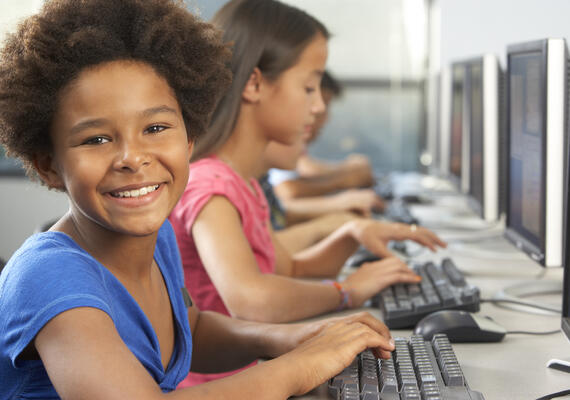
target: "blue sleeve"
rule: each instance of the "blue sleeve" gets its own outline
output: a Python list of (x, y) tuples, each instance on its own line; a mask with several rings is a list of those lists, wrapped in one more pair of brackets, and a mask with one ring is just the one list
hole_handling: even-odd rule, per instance
[(1, 352), (9, 357), (14, 367), (17, 367), (17, 357), (34, 338), (47, 322), (64, 311), (79, 307), (95, 307), (111, 315), (109, 302), (105, 293), (106, 284), (101, 265), (95, 260), (79, 249), (58, 240), (47, 240), (37, 242), (30, 246), (23, 246), (10, 261), (0, 279), (0, 314), (2, 318), (0, 324), (0, 347), (4, 347)]

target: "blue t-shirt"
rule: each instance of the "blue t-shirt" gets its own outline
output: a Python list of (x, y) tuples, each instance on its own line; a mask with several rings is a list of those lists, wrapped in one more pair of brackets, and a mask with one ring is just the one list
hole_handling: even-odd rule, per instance
[(159, 231), (154, 258), (162, 273), (170, 298), (176, 332), (174, 350), (166, 372), (162, 365), (158, 339), (149, 321), (139, 306), (123, 285), (102, 265), (63, 232), (48, 232), (36, 234), (28, 239), (9, 261), (0, 276), (0, 399), (26, 399), (30, 398), (59, 399), (41, 360), (22, 360), (17, 358), (45, 324), (58, 314), (75, 307), (93, 307), (103, 311), (109, 315), (123, 341), (160, 386), (164, 392), (174, 390), (190, 371), (192, 340), (183, 293), (184, 283), (179, 253), (171, 224), (167, 220)]

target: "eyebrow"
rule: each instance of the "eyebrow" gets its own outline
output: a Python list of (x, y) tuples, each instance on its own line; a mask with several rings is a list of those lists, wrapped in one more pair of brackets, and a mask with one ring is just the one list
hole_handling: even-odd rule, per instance
[[(90, 128), (95, 128), (103, 126), (109, 122), (108, 119), (102, 118), (95, 119), (91, 119), (80, 122), (72, 127), (69, 134), (73, 135)], [(147, 118), (160, 113), (167, 113), (178, 114), (177, 110), (171, 107), (164, 105), (160, 105), (162, 106), (153, 107), (145, 110), (140, 113), (141, 117)]]

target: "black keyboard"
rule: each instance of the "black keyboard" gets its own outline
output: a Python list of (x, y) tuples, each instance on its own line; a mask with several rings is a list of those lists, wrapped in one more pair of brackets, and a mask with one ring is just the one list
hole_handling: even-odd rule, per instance
[(329, 381), (329, 393), (335, 400), (441, 400), (445, 399), (454, 400), (484, 400), (483, 394), (470, 390), (451, 344), (445, 334), (435, 334), (431, 342), (425, 341), (420, 335), (413, 335), (410, 339), (402, 338), (395, 338), (395, 347), (390, 360), (377, 360), (369, 349), (357, 356), (350, 366)]
[(382, 311), (384, 323), (391, 329), (413, 327), (421, 319), (428, 314), (443, 309), (457, 309), (475, 312), (480, 310), (480, 290), (475, 286), (468, 284), (463, 274), (450, 258), (444, 258), (439, 266), (431, 262), (416, 264), (411, 266), (422, 279), (421, 283), (413, 284), (398, 284), (388, 287), (372, 298), (371, 303)]
[(389, 202), (386, 207), (383, 214), (386, 218), (391, 220), (395, 222), (399, 222), (409, 224), (419, 224), (418, 219), (413, 216), (410, 211), (408, 205), (404, 201), (399, 199), (396, 199)]

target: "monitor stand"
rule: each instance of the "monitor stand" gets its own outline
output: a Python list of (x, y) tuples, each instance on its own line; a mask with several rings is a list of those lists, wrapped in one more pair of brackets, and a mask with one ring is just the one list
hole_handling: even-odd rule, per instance
[(568, 360), (556, 359), (552, 359), (548, 361), (546, 367), (550, 368), (564, 372), (570, 373), (570, 361)]
[(492, 299), (497, 301), (504, 300), (516, 301), (518, 304), (503, 303), (498, 305), (527, 312), (542, 314), (547, 313), (561, 314), (561, 307), (550, 304), (527, 300), (524, 298), (533, 296), (551, 294), (562, 294), (562, 282), (553, 280), (534, 280), (505, 288), (494, 295)]

